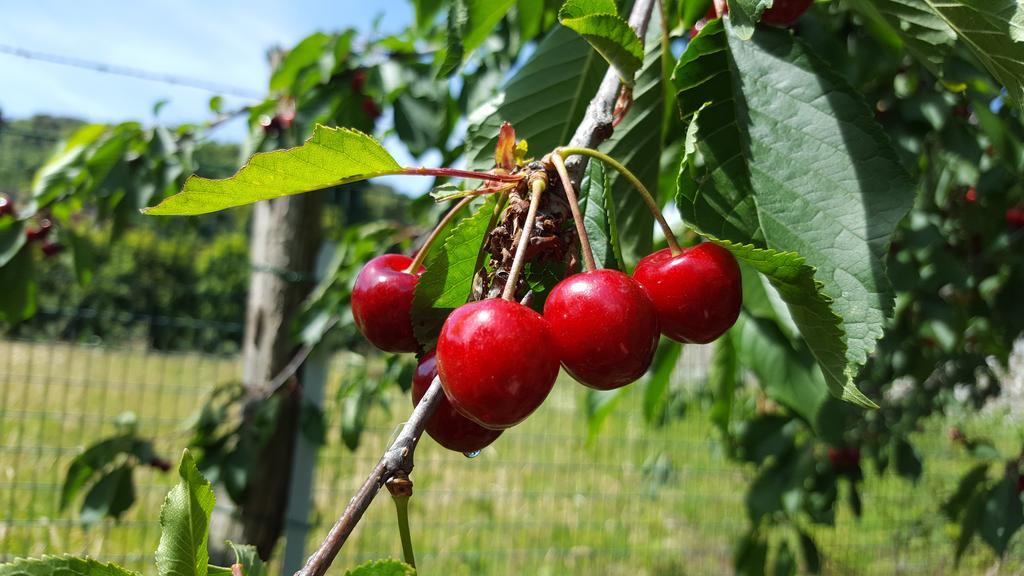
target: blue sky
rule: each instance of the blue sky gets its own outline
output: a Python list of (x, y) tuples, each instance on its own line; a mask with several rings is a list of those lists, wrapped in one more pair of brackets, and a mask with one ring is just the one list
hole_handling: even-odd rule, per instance
[[(0, 0), (0, 44), (31, 50), (190, 77), (264, 93), (269, 74), (264, 51), (272, 45), (291, 46), (314, 31), (332, 31), (349, 26), (369, 32), (376, 18), (382, 32), (398, 32), (414, 19), (411, 4), (405, 0), (276, 1), (266, 0), (150, 0), (89, 2), (78, 0)], [(89, 121), (109, 123), (127, 120), (153, 121), (153, 103), (167, 99), (159, 120), (171, 124), (209, 119), (209, 92), (190, 88), (112, 75), (20, 58), (0, 53), (0, 109), (6, 117), (16, 118), (41, 113), (79, 117)], [(237, 125), (224, 127), (216, 137), (231, 140), (240, 138), (245, 129)], [(245, 99), (225, 96), (226, 108), (244, 103)], [(407, 181), (398, 183), (408, 192), (415, 192)]]

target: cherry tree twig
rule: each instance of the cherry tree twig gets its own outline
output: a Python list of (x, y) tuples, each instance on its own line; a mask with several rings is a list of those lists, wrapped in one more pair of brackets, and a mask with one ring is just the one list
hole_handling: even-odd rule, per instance
[[(413, 454), (427, 421), (435, 412), (443, 394), (439, 377), (435, 377), (398, 436), (385, 453), (348, 505), (323, 542), (309, 558), (303, 568), (296, 572), (296, 576), (323, 576), (380, 489), (388, 480), (400, 472), (408, 476), (413, 469)], [(575, 147), (595, 148), (610, 137), (614, 129), (613, 110), (621, 88), (621, 82), (614, 68), (610, 67), (569, 145)], [(628, 21), (640, 37), (644, 39), (656, 0), (636, 0)], [(586, 156), (574, 156), (566, 162), (569, 173), (578, 181), (586, 164)]]

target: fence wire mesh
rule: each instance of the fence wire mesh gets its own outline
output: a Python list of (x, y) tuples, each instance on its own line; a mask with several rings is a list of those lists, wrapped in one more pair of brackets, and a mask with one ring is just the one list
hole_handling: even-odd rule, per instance
[[(676, 371), (673, 387), (690, 400), (679, 417), (656, 429), (644, 424), (639, 391), (626, 395), (597, 434), (589, 435), (581, 387), (563, 377), (541, 410), (474, 458), (452, 453), (425, 439), (417, 455), (411, 518), (418, 559), (426, 574), (639, 574), (658, 575), (731, 573), (733, 547), (747, 527), (743, 492), (754, 471), (726, 460), (698, 394), (704, 376), (705, 350), (692, 346)], [(136, 471), (136, 504), (118, 521), (82, 522), (77, 501), (64, 511), (59, 510), (61, 487), (70, 461), (88, 444), (114, 433), (116, 415), (129, 410), (137, 415), (140, 435), (155, 439), (156, 453), (174, 462), (189, 439), (184, 424), (215, 384), (239, 378), (240, 360), (233, 346), (211, 347), (224, 353), (168, 349), (167, 342), (239, 341), (241, 327), (169, 318), (120, 318), (125, 330), (115, 346), (92, 337), (86, 312), (51, 313), (65, 323), (61, 331), (34, 330), (0, 341), (0, 561), (51, 553), (82, 553), (155, 575), (152, 555), (159, 537), (159, 507), (175, 475), (148, 468)], [(855, 519), (844, 504), (838, 508), (836, 526), (815, 530), (829, 574), (953, 574), (952, 533), (937, 509), (971, 463), (945, 439), (946, 422), (933, 422), (919, 437), (926, 472), (917, 484), (866, 470), (864, 517)], [(412, 406), (396, 389), (385, 397), (385, 406), (375, 408), (356, 451), (342, 445), (337, 397), (345, 363), (337, 360), (330, 365), (326, 395), (327, 445), (319, 451), (311, 496), (313, 503), (307, 551), (318, 543), (383, 450)], [(340, 566), (402, 554), (391, 504), (385, 493), (375, 502), (336, 562)], [(981, 573), (996, 561), (981, 546), (973, 546), (961, 572)], [(995, 441), (1009, 453), (1018, 434), (1008, 428)], [(990, 421), (956, 423), (992, 431)], [(1024, 558), (1019, 536), (1010, 557)]]

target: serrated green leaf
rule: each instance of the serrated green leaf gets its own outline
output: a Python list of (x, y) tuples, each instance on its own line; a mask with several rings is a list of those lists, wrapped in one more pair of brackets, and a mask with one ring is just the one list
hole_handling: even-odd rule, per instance
[(1007, 90), (1011, 98), (1020, 106), (1024, 106), (1024, 4), (1017, 0), (952, 0), (946, 1), (922, 0), (936, 14), (943, 19), (986, 68)]
[(579, 195), (579, 204), (594, 257), (599, 268), (620, 269), (615, 222), (614, 205), (610, 198), (607, 176), (604, 166), (601, 162), (589, 162), (580, 186)]
[(181, 192), (166, 199), (157, 206), (144, 209), (144, 213), (151, 215), (197, 215), (274, 198), (317, 190), (383, 175), (398, 173), (403, 169), (374, 138), (356, 130), (316, 125), (312, 136), (301, 147), (256, 154), (232, 177), (224, 179), (209, 179), (193, 176), (187, 179)]
[(765, 10), (773, 5), (773, 0), (733, 0), (728, 4), (729, 10), (729, 16), (738, 37), (745, 40), (749, 40), (752, 36), (754, 32), (756, 23), (759, 22), (762, 15)]
[(772, 280), (819, 363), (832, 393), (865, 406), (874, 405), (857, 390), (853, 379), (882, 334), (884, 318), (894, 305), (883, 262), (890, 236), (913, 202), (914, 188), (889, 141), (858, 94), (787, 32), (762, 26), (748, 42), (737, 38), (721, 20), (705, 27), (681, 58), (674, 74), (679, 106), (685, 119), (699, 113), (697, 150), (687, 152), (680, 174), (678, 205), (686, 221), (706, 235), (732, 242), (730, 249)]
[(559, 13), (559, 22), (583, 36), (604, 59), (615, 68), (624, 84), (632, 87), (636, 72), (641, 68), (644, 58), (644, 49), (643, 42), (625, 20), (618, 16), (615, 0), (566, 0)]
[(392, 560), (377, 560), (367, 562), (353, 569), (346, 572), (346, 576), (415, 576), (416, 570), (410, 566), (397, 560)]
[(472, 290), (473, 279), (477, 268), (477, 260), (497, 203), (497, 195), (490, 195), (480, 207), (469, 216), (463, 218), (448, 234), (443, 244), (432, 249), (426, 261), (426, 269), (417, 283), (412, 306), (412, 313), (414, 332), (419, 342), (428, 348), (436, 339), (442, 325), (452, 310), (466, 303)]
[[(622, 163), (639, 178), (652, 193), (657, 190), (662, 150), (661, 130), (664, 118), (664, 93), (667, 88), (663, 81), (661, 64), (660, 27), (652, 22), (648, 40), (648, 50), (636, 84), (633, 89), (633, 105), (612, 134), (598, 149)], [(612, 172), (608, 175), (620, 243), (619, 263), (625, 271), (640, 258), (651, 252), (655, 219), (639, 194), (619, 172)]]
[(606, 70), (606, 64), (581, 37), (564, 27), (557, 26), (545, 36), (527, 62), (510, 78), (496, 98), (470, 115), (465, 156), (470, 169), (490, 169), (493, 165), (493, 156), (501, 124), (507, 120), (514, 127), (518, 138), (527, 140), (533, 153), (539, 156), (559, 146), (568, 144)]
[(24, 559), (17, 559), (11, 562), (0, 565), (0, 576), (137, 576), (139, 574), (121, 566), (111, 563), (102, 563), (89, 558), (82, 558), (65, 555), (63, 556), (44, 556), (40, 558)]
[(208, 568), (208, 530), (215, 499), (210, 483), (201, 475), (190, 452), (185, 449), (178, 469), (180, 480), (166, 496), (160, 515), (161, 536), (155, 556), (158, 573), (162, 576), (206, 576)]

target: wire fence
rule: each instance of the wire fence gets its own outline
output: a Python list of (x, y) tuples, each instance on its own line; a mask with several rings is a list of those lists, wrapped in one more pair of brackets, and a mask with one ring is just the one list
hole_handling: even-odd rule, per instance
[[(683, 415), (655, 429), (643, 422), (640, 392), (627, 394), (597, 435), (589, 436), (581, 388), (564, 377), (541, 409), (475, 458), (449, 452), (426, 439), (416, 454), (415, 492), (410, 511), (417, 556), (425, 574), (638, 574), (659, 575), (732, 573), (733, 546), (748, 527), (743, 496), (754, 470), (726, 460), (698, 394), (706, 366), (705, 349), (690, 347), (676, 372), (672, 388), (689, 400)], [(213, 354), (154, 344), (209, 341), (212, 333), (236, 342), (241, 327), (171, 318), (123, 318), (127, 328), (117, 346), (99, 342), (88, 333), (88, 322), (74, 320), (89, 313), (57, 313), (65, 322), (58, 336), (44, 330), (26, 331), (29, 336), (0, 340), (0, 561), (49, 553), (83, 553), (155, 575), (152, 558), (159, 536), (159, 509), (175, 475), (148, 468), (136, 471), (136, 503), (122, 519), (86, 525), (78, 514), (79, 502), (61, 512), (60, 493), (69, 462), (84, 446), (114, 433), (117, 414), (134, 411), (141, 435), (154, 438), (157, 454), (175, 461), (188, 439), (184, 424), (214, 385), (237, 378), (241, 369), (237, 353)], [(919, 437), (926, 472), (918, 484), (869, 472), (863, 487), (864, 516), (855, 520), (844, 503), (838, 507), (836, 526), (815, 531), (829, 574), (953, 574), (951, 533), (937, 509), (971, 463), (944, 438), (945, 422), (934, 422)], [(407, 398), (394, 391), (373, 412), (358, 449), (350, 452), (341, 442), (338, 390), (345, 364), (340, 357), (330, 363), (326, 397), (327, 445), (319, 451), (313, 485), (308, 551), (320, 541), (412, 407)], [(375, 502), (336, 562), (339, 567), (401, 554), (392, 505), (385, 494)], [(963, 573), (981, 573), (996, 562), (981, 546), (973, 546)], [(1018, 432), (1006, 430), (996, 443), (1009, 451)], [(991, 422), (959, 423), (990, 430)]]

